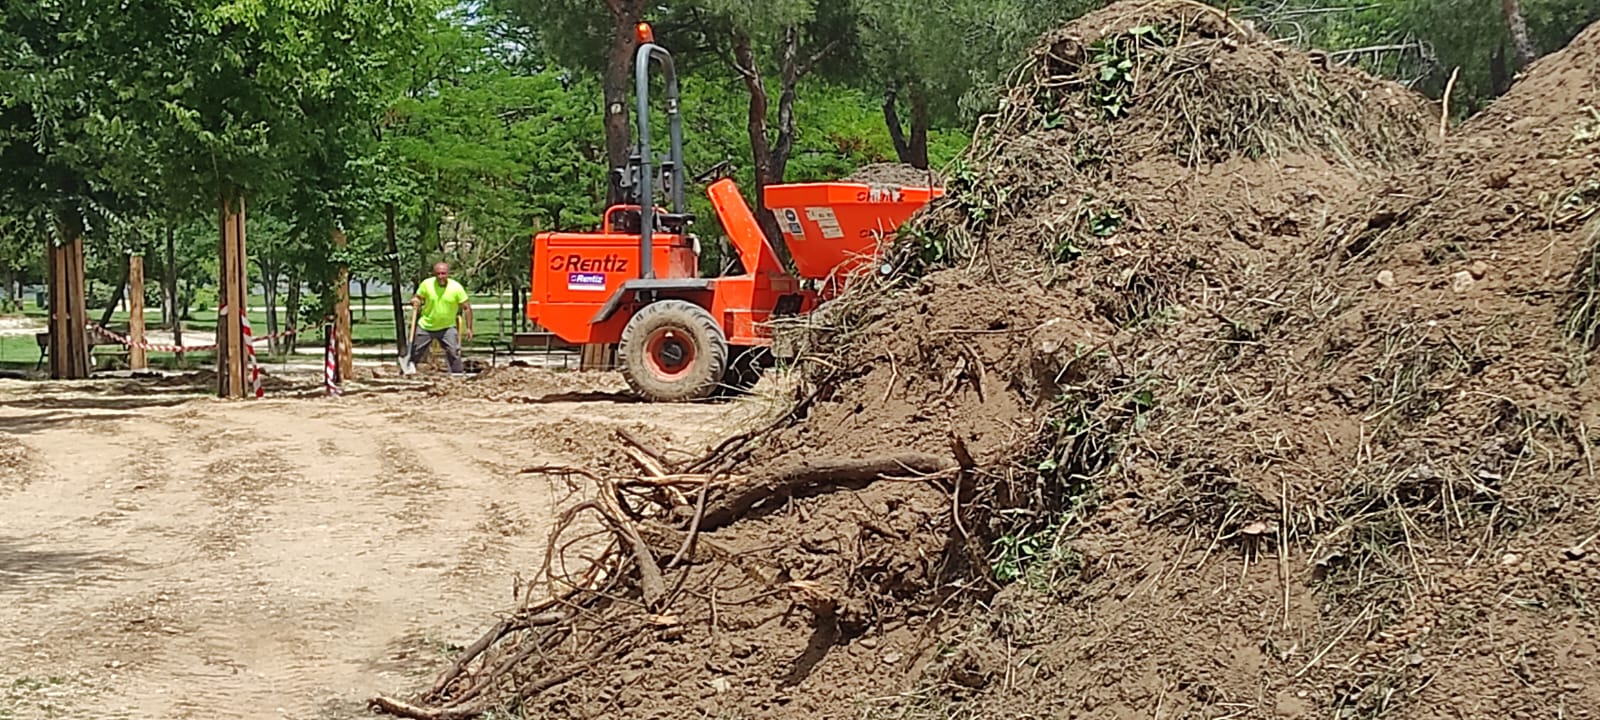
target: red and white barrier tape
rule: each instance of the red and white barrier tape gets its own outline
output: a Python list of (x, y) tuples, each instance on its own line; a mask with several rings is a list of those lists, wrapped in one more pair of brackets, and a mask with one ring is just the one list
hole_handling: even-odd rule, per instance
[(336, 358), (334, 348), (335, 337), (331, 331), (324, 331), (327, 338), (325, 345), (325, 392), (328, 397), (338, 397), (341, 393), (336, 380), (337, 374)]
[[(219, 347), (215, 344), (199, 345), (185, 345), (157, 344), (146, 341), (139, 344), (146, 351), (169, 352), (197, 352), (214, 351)], [(97, 323), (91, 322), (87, 324), (90, 330), (125, 347), (133, 347), (131, 339), (101, 326)], [(285, 337), (298, 333), (295, 328), (289, 328), (280, 332), (249, 339), (250, 343), (257, 343)]]
[[(241, 313), (241, 324), (245, 350), (248, 360), (250, 372), (250, 390), (254, 397), (261, 398), (264, 394), (261, 378), (261, 369), (256, 359), (255, 349), (252, 340), (252, 332), (249, 322), (247, 313)], [(225, 306), (222, 313), (226, 312)]]

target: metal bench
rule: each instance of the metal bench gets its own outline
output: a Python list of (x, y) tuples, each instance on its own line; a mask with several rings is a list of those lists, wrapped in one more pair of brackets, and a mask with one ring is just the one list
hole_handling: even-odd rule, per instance
[[(128, 348), (114, 343), (106, 343), (98, 342), (95, 332), (86, 330), (86, 341), (91, 356), (102, 355), (125, 356), (129, 354)], [(48, 358), (51, 339), (51, 334), (49, 330), (41, 332), (35, 332), (35, 338), (40, 354), (35, 367), (35, 371), (42, 369)], [(112, 348), (109, 350), (97, 350), (97, 348)]]

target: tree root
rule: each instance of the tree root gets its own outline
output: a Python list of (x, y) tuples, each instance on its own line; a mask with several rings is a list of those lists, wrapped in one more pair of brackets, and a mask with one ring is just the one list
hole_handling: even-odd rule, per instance
[[(646, 630), (644, 625), (619, 634), (606, 604), (620, 600), (629, 607), (628, 590), (636, 591), (649, 618), (672, 617), (669, 606), (681, 595), (677, 589), (669, 593), (657, 555), (672, 557), (665, 570), (712, 562), (728, 562), (761, 586), (774, 587), (780, 573), (752, 558), (739, 556), (704, 534), (760, 513), (789, 499), (859, 487), (885, 478), (947, 476), (969, 461), (957, 447), (956, 458), (909, 454), (861, 459), (811, 459), (780, 468), (753, 481), (704, 472), (707, 467), (723, 468), (732, 463), (719, 453), (734, 452), (754, 435), (718, 446), (722, 449), (678, 468), (666, 464), (659, 453), (621, 434), (642, 477), (613, 479), (582, 468), (551, 466), (528, 468), (524, 472), (586, 478), (594, 483), (595, 497), (564, 509), (552, 531), (541, 573), (557, 591), (545, 599), (527, 604), (500, 620), (460, 654), (423, 695), (413, 702), (380, 695), (368, 701), (372, 709), (416, 720), (469, 720), (507, 702), (517, 705), (602, 663), (593, 662), (606, 655), (627, 652), (628, 641)], [(576, 579), (556, 570), (557, 561), (572, 544), (594, 537), (593, 531), (571, 542), (563, 538), (583, 513), (593, 513), (611, 541)], [(589, 643), (586, 659), (556, 668), (542, 667), (542, 676), (517, 680), (512, 697), (493, 692), (550, 653), (581, 639)], [(826, 616), (837, 601), (830, 591), (792, 583), (774, 589), (789, 593)], [(661, 522), (689, 503), (684, 491), (695, 490), (693, 517)], [(604, 639), (578, 622), (584, 617), (601, 620)], [(630, 580), (629, 565), (638, 571), (636, 580)]]
[(860, 483), (868, 483), (886, 477), (910, 475), (925, 476), (947, 471), (958, 466), (951, 459), (922, 454), (906, 454), (894, 456), (851, 460), (831, 459), (821, 460), (809, 459), (779, 470), (765, 478), (734, 489), (731, 494), (720, 499), (706, 509), (699, 528), (703, 531), (716, 530), (747, 516), (761, 504), (773, 498), (789, 498), (814, 494), (822, 490)]

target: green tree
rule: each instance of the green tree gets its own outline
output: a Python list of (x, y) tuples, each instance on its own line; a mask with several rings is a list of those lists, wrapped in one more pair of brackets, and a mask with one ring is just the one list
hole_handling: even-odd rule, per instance
[[(629, 100), (633, 86), (634, 53), (638, 46), (636, 28), (653, 11), (663, 7), (645, 0), (493, 0), (491, 7), (516, 20), (559, 65), (598, 73), (600, 77), (607, 169), (624, 166), (630, 149)], [(606, 202), (611, 205), (622, 199), (615, 182), (608, 182)]]
[(1253, 0), (1245, 4), (1243, 13), (1274, 35), (1290, 39), (1302, 48), (1323, 48), (1333, 61), (1353, 64), (1411, 85), (1434, 97), (1442, 96), (1452, 74), (1457, 76), (1452, 107), (1462, 116), (1476, 111), (1505, 90), (1527, 60), (1561, 48), (1590, 23), (1600, 20), (1600, 4), (1589, 0), (1398, 0), (1382, 3), (1352, 3), (1333, 0)]
[(1046, 30), (1103, 3), (1098, 0), (957, 0), (931, 4), (921, 0), (852, 0), (858, 29), (858, 47), (864, 72), (858, 75), (866, 89), (883, 93), (882, 112), (899, 161), (921, 168), (928, 167), (928, 132), (934, 126), (955, 127), (970, 124), (978, 113), (990, 109), (997, 96), (994, 89), (1031, 43)]

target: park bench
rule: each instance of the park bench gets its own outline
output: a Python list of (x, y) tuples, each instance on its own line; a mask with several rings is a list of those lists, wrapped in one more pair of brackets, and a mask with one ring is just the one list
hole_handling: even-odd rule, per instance
[[(129, 355), (129, 349), (119, 344), (109, 344), (98, 342), (96, 334), (91, 331), (85, 330), (87, 341), (91, 356), (114, 356), (125, 357)], [(47, 331), (35, 333), (36, 343), (41, 353), (35, 367), (35, 371), (41, 370), (47, 360), (51, 339), (51, 333)]]

